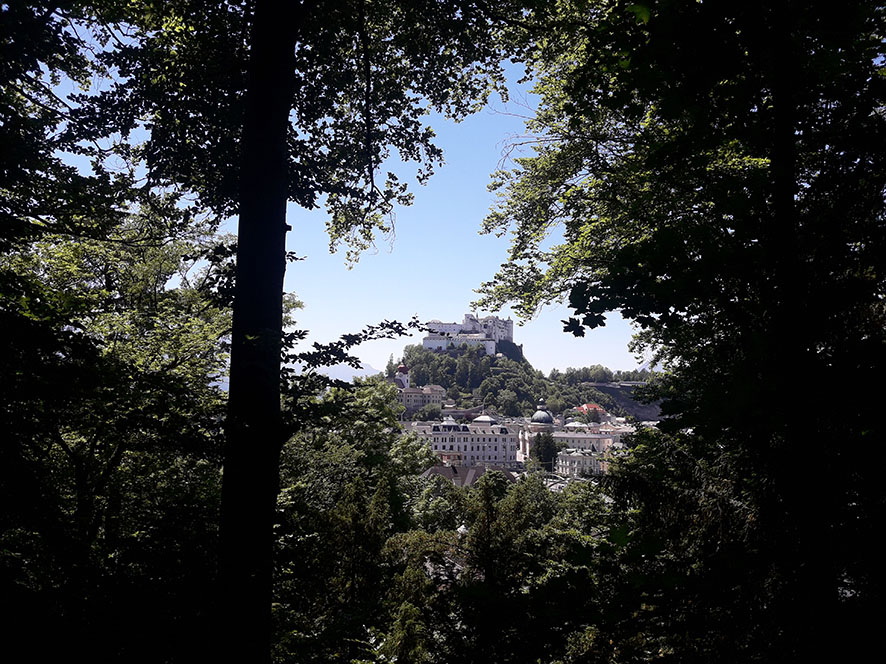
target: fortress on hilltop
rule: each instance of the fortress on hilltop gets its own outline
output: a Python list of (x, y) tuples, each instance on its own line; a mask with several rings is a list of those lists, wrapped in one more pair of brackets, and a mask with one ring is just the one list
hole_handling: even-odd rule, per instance
[(430, 350), (444, 350), (451, 347), (457, 347), (464, 343), (470, 346), (483, 346), (488, 355), (494, 355), (496, 351), (496, 344), (502, 341), (507, 341), (513, 343), (513, 321), (509, 318), (505, 320), (494, 316), (479, 318), (472, 314), (465, 314), (462, 323), (445, 323), (435, 319), (427, 322), (426, 326), (432, 331), (422, 340), (423, 347)]

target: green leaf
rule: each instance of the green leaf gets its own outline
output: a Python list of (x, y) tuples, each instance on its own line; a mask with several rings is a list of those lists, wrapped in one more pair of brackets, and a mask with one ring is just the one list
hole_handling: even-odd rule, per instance
[(627, 10), (631, 12), (636, 16), (638, 23), (642, 23), (644, 24), (648, 23), (651, 17), (651, 13), (648, 7), (644, 5), (635, 4), (627, 7)]

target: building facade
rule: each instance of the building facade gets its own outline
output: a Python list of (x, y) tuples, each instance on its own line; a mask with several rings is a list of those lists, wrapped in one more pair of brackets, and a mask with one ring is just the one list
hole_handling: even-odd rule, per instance
[(551, 434), (556, 443), (562, 443), (566, 448), (584, 450), (589, 450), (593, 452), (605, 452), (609, 450), (615, 441), (611, 435), (599, 433), (593, 433), (586, 431), (558, 431)]
[(470, 424), (460, 424), (450, 417), (440, 422), (429, 422), (411, 423), (406, 427), (428, 442), (431, 449), (445, 465), (473, 466), (478, 465), (493, 465), (508, 468), (517, 468), (521, 465), (517, 462), (518, 434), (516, 430), (500, 424), (493, 418), (487, 415), (476, 417)]
[(558, 453), (555, 466), (555, 472), (559, 475), (571, 478), (583, 477), (603, 474), (607, 468), (608, 464), (604, 455), (589, 449), (565, 449)]
[(425, 349), (432, 350), (445, 350), (451, 347), (458, 347), (465, 343), (470, 347), (479, 346), (483, 347), (487, 355), (494, 355), (496, 352), (496, 342), (487, 338), (481, 334), (460, 334), (448, 335), (431, 333), (423, 338), (422, 344)]
[(436, 385), (428, 385), (420, 388), (416, 387), (411, 387), (403, 388), (398, 390), (399, 398), (400, 403), (405, 407), (407, 411), (413, 411), (418, 410), (424, 406), (436, 404), (442, 406), (444, 400), (446, 396), (446, 391), (442, 386)]
[(426, 325), (431, 331), (422, 341), (423, 347), (430, 350), (444, 350), (450, 347), (457, 347), (463, 344), (470, 346), (482, 346), (488, 356), (496, 353), (496, 344), (502, 341), (513, 342), (513, 321), (509, 318), (504, 320), (494, 316), (478, 318), (472, 314), (465, 314), (462, 323), (448, 323), (437, 320), (428, 321)]

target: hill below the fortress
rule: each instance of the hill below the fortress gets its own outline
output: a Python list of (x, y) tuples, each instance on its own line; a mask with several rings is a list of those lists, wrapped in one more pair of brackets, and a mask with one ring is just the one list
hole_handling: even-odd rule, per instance
[(536, 409), (539, 401), (544, 399), (549, 410), (556, 414), (586, 403), (597, 403), (613, 414), (644, 420), (658, 419), (658, 405), (640, 403), (633, 395), (633, 386), (618, 384), (624, 381), (644, 381), (650, 374), (645, 371), (615, 372), (599, 365), (561, 371), (554, 369), (548, 377), (533, 368), (516, 345), (510, 344), (495, 356), (487, 355), (482, 347), (463, 346), (442, 351), (428, 350), (419, 345), (407, 345), (399, 362), (392, 357), (386, 368), (386, 374), (391, 377), (400, 362), (408, 366), (411, 386), (439, 385), (447, 390), (447, 396), (460, 407), (484, 405), (505, 416), (530, 416)]

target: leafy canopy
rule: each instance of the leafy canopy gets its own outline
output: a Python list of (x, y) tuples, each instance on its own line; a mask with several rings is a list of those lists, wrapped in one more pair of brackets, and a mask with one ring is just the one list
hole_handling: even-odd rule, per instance
[[(346, 241), (351, 259), (371, 243), (375, 232), (391, 232), (389, 217), (393, 205), (411, 202), (406, 183), (384, 168), (398, 160), (417, 163), (417, 180), (423, 184), (442, 161), (442, 152), (433, 143), (433, 132), (421, 119), (433, 110), (458, 119), (479, 108), (493, 89), (504, 93), (498, 51), (478, 2), (372, 2), (352, 0), (345, 2), (306, 2), (290, 8), (295, 47), (290, 93), (291, 119), (287, 140), (288, 198), (309, 210), (323, 202), (330, 214), (327, 224), (332, 248)], [(251, 3), (207, 2), (130, 2), (115, 15), (114, 48), (99, 55), (98, 61), (118, 73), (116, 80), (82, 111), (86, 121), (100, 133), (119, 132), (128, 137), (142, 127), (151, 133), (138, 152), (147, 160), (149, 181), (155, 186), (179, 188), (197, 194), (200, 203), (222, 215), (235, 214), (237, 208)]]

